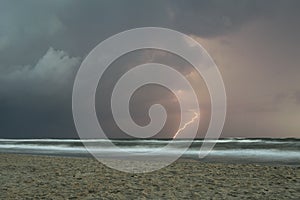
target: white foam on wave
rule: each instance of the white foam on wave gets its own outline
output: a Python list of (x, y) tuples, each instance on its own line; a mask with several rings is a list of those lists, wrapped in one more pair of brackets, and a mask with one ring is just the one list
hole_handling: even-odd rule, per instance
[[(29, 143), (39, 143), (37, 142), (46, 143), (80, 143), (78, 142), (90, 143), (99, 142), (99, 143), (103, 142), (103, 143), (112, 141), (126, 144), (127, 143), (132, 143), (153, 144), (167, 144), (171, 142), (180, 144), (181, 143), (190, 143), (192, 141), (190, 140), (186, 139), (174, 140), (161, 140), (155, 139), (143, 140), (145, 139), (138, 140), (140, 139), (134, 140), (122, 140), (116, 139), (112, 140), (104, 139), (0, 139), (0, 143), (20, 143), (24, 142)], [(229, 139), (207, 139), (204, 141), (211, 143), (262, 143), (277, 144), (290, 143), (294, 143), (294, 141), (278, 141), (263, 139), (245, 139), (235, 138), (231, 138)], [(196, 140), (192, 140), (193, 143), (201, 143), (205, 140), (201, 139), (194, 139)]]
[[(260, 158), (266, 160), (289, 160), (300, 161), (300, 151), (296, 151), (271, 149), (233, 149), (219, 150), (215, 149), (217, 150), (212, 150), (209, 154), (210, 157), (218, 157), (239, 158), (243, 159), (247, 158), (252, 159)], [(62, 145), (43, 145), (21, 144), (0, 144), (0, 150), (4, 151), (20, 153), (26, 152), (25, 153), (64, 154), (72, 154), (76, 155), (77, 153), (88, 154), (87, 150), (83, 147)], [(163, 153), (158, 151), (161, 147), (150, 147), (140, 146), (128, 147), (110, 148), (98, 146), (93, 147), (93, 152), (108, 155), (111, 153), (116, 153), (122, 151), (133, 153), (138, 153), (157, 152), (157, 154), (170, 155), (178, 154), (181, 148), (169, 148), (164, 150)], [(193, 157), (197, 158), (199, 154), (199, 150), (194, 148), (186, 151), (184, 155)]]

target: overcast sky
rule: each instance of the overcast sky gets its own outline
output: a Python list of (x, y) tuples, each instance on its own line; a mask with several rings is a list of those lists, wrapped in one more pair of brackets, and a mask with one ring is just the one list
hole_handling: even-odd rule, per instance
[[(115, 34), (132, 28), (154, 26), (174, 29), (192, 37), (205, 47), (218, 66), (224, 80), (228, 101), (227, 117), (222, 137), (300, 137), (300, 18), (300, 1), (282, 0), (257, 1), (251, 0), (203, 1), (199, 0), (191, 1), (140, 1), (103, 1), (55, 0), (48, 1), (28, 0), (24, 1), (2, 0), (0, 4), (0, 138), (73, 138), (77, 136), (72, 116), (72, 90), (74, 78), (81, 63), (86, 56), (98, 43)], [(165, 52), (154, 52), (149, 50), (129, 54), (117, 60), (110, 68), (97, 92), (97, 111), (100, 123), (110, 132), (112, 137), (120, 137), (124, 136), (114, 123), (108, 107), (109, 100), (106, 95), (111, 93), (112, 82), (129, 66), (154, 61), (172, 65), (188, 77), (192, 72), (188, 64), (176, 57)], [(136, 92), (131, 108), (133, 118), (140, 124), (147, 124), (147, 109), (153, 103), (159, 102), (166, 106), (169, 116), (165, 127), (158, 136), (171, 137), (176, 132), (179, 113), (178, 102), (169, 100), (174, 98), (173, 94), (162, 88), (155, 86), (149, 88), (145, 87)], [(198, 90), (197, 94), (200, 99), (200, 107), (203, 111), (198, 137), (204, 136), (210, 116), (209, 98), (203, 81), (190, 79)]]

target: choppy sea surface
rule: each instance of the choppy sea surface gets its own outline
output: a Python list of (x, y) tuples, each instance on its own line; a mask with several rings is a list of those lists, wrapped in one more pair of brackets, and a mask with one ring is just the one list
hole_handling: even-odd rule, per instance
[[(259, 163), (272, 164), (295, 165), (300, 165), (300, 138), (291, 138), (277, 139), (271, 138), (225, 138), (217, 140), (209, 140), (209, 142), (217, 142), (213, 150), (203, 160), (198, 157), (200, 148), (203, 143), (202, 139), (193, 140), (190, 146), (181, 157), (184, 158), (188, 158), (206, 162), (246, 163)], [(0, 139), (0, 153), (13, 153), (32, 154), (58, 156), (90, 157), (91, 156), (82, 143), (83, 142), (94, 148), (98, 151), (108, 156), (112, 153), (119, 150), (136, 153), (143, 152), (150, 152), (167, 145), (171, 140), (165, 139), (128, 139), (112, 140), (115, 145), (117, 145), (118, 149), (107, 147), (108, 140), (102, 139), (90, 139), (86, 140), (72, 139)], [(186, 143), (190, 143), (190, 140), (180, 139), (172, 141), (176, 146), (169, 151), (164, 153), (171, 154), (181, 150), (180, 148)]]

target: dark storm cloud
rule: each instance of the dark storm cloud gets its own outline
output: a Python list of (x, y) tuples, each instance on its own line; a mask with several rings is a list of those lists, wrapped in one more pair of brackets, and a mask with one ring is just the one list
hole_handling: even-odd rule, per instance
[[(238, 31), (242, 27), (253, 21), (266, 20), (277, 22), (281, 27), (274, 28), (274, 32), (285, 30), (282, 34), (289, 35), (288, 41), (282, 40), (279, 46), (286, 46), (287, 50), (291, 43), (295, 44), (294, 38), (298, 38), (299, 28), (298, 22), (299, 18), (298, 10), (300, 1), (272, 1), (238, 0), (219, 1), (215, 0), (199, 1), (163, 1), (159, 0), (151, 1), (126, 1), (122, 0), (114, 1), (105, 1), (57, 0), (41, 1), (33, 0), (23, 1), (5, 0), (0, 2), (0, 137), (77, 137), (72, 120), (71, 103), (71, 96), (73, 79), (82, 59), (100, 42), (112, 35), (131, 28), (149, 26), (156, 26), (170, 28), (204, 38), (212, 38)], [(252, 110), (266, 108), (264, 104), (256, 106)], [(295, 100), (299, 101), (298, 93), (295, 93)], [(138, 109), (144, 108), (142, 105), (138, 105)], [(153, 59), (160, 59), (156, 54)], [(292, 55), (296, 51), (289, 50)], [(128, 59), (128, 64), (133, 63)]]
[(68, 1), (64, 0), (60, 1), (46, 1), (44, 2), (31, 0), (27, 1), (13, 1), (1, 1), (0, 12), (0, 52), (1, 68), (10, 68), (15, 65), (23, 65), (32, 64), (42, 57), (49, 48), (51, 42), (56, 40), (60, 33), (63, 33), (64, 25), (57, 14), (64, 9)]
[(62, 51), (49, 48), (45, 55), (34, 65), (18, 66), (14, 70), (4, 74), (0, 74), (0, 114), (0, 119), (1, 123), (0, 130), (1, 137), (31, 137), (35, 138), (46, 137), (72, 137), (76, 136), (72, 123), (71, 104), (71, 98), (72, 84), (75, 73), (80, 61), (78, 57), (71, 57)]
[[(262, 3), (254, 1), (180, 1), (130, 1), (130, 3), (126, 1), (81, 1), (75, 0), (49, 1), (43, 2), (33, 0), (29, 1), (1, 1), (1, 15), (0, 22), (1, 26), (0, 35), (0, 58), (2, 67), (17, 65), (34, 64), (47, 50), (51, 46), (57, 49), (61, 49), (73, 55), (83, 57), (98, 43), (111, 35), (131, 28), (147, 26), (160, 26), (175, 29), (189, 34), (193, 34), (208, 37), (214, 36), (235, 30), (248, 21), (263, 14), (263, 13), (271, 4), (271, 3)], [(272, 0), (272, 5), (277, 3)], [(16, 55), (19, 59), (14, 59)]]

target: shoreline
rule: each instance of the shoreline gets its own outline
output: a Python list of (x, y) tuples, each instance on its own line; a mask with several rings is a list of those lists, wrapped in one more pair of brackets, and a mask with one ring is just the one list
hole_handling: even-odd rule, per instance
[[(175, 162), (188, 161), (192, 161), (201, 163), (222, 164), (230, 164), (235, 165), (243, 164), (269, 166), (280, 166), (297, 167), (295, 168), (300, 167), (300, 163), (298, 162), (288, 162), (290, 163), (284, 162), (276, 162), (278, 161), (271, 162), (265, 161), (257, 162), (259, 161), (254, 162), (251, 160), (247, 161), (238, 159), (223, 158), (209, 159), (196, 159), (193, 157), (191, 157), (184, 156), (180, 158)], [(73, 158), (84, 158), (97, 159), (94, 157), (90, 154), (80, 154), (82, 155), (74, 154), (51, 154), (35, 153), (5, 152), (0, 152), (0, 155), (4, 154), (5, 155), (10, 155), (8, 154), (17, 155), (39, 156), (48, 157), (52, 157)]]
[(22, 199), (26, 198), (47, 199), (51, 198), (56, 199), (147, 199), (238, 199), (250, 198), (253, 199), (300, 199), (299, 187), (300, 183), (300, 167), (288, 166), (272, 166), (252, 164), (238, 164), (208, 163), (195, 161), (188, 159), (182, 159), (160, 170), (143, 174), (133, 174), (121, 172), (107, 167), (96, 160), (85, 157), (66, 157), (20, 154), (8, 154), (0, 153), (0, 171), (1, 175), (0, 184), (1, 191), (0, 195), (0, 199)]

